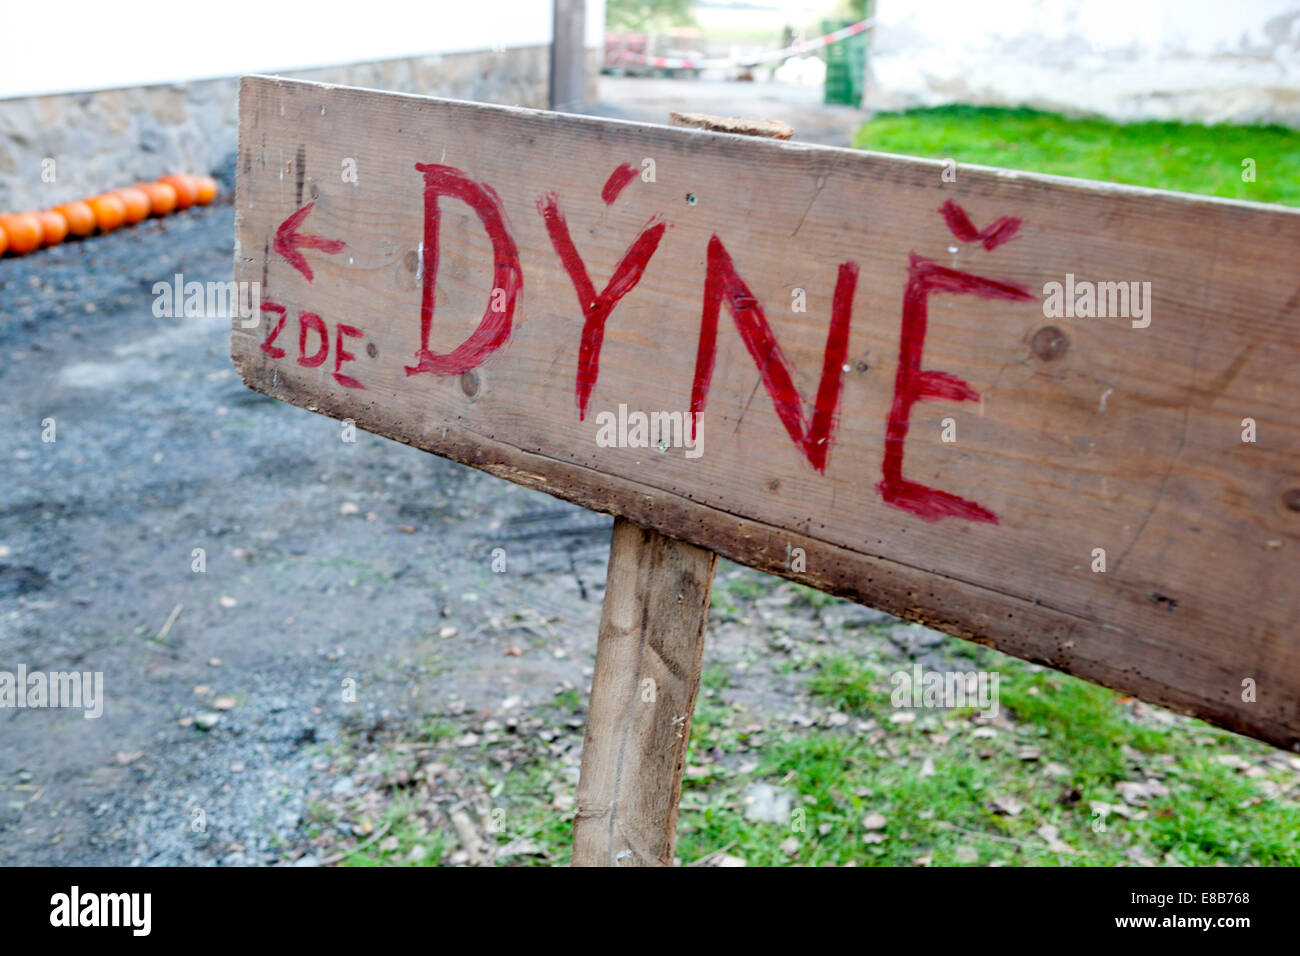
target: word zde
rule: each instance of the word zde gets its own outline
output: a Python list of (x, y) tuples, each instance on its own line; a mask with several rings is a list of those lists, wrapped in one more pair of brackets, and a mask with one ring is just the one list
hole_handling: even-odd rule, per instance
[[(518, 251), (497, 192), (452, 166), (415, 164), (424, 179), (424, 228), (421, 277), (420, 344), (405, 375), (455, 376), (470, 371), (507, 343), (524, 281)], [(755, 363), (789, 437), (816, 471), (824, 473), (837, 421), (859, 265), (851, 260), (839, 264), (820, 380), (810, 419), (794, 383), (795, 370), (782, 353), (762, 306), (737, 271), (723, 242), (715, 233), (708, 243), (704, 296), (690, 411), (692, 436), (706, 405), (715, 359), (719, 317), (724, 305)], [(894, 396), (887, 422), (881, 480), (875, 486), (885, 502), (932, 522), (949, 517), (997, 524), (997, 515), (980, 504), (903, 477), (903, 453), (913, 405), (924, 400), (979, 401), (979, 393), (949, 372), (921, 368), (929, 297), (940, 293), (1028, 303), (1036, 298), (1021, 286), (954, 269), (911, 252), (905, 291)], [(580, 421), (585, 419), (597, 377), (605, 325), (617, 303), (637, 285), (668, 227), (658, 215), (633, 240), (602, 291), (598, 292), (574, 243), (556, 194), (546, 193), (536, 203), (554, 250), (570, 279), (583, 317), (574, 392)], [(457, 199), (474, 210), (493, 247), (493, 288), (480, 324), (459, 346), (444, 355), (429, 349), (439, 262), (440, 200)], [(355, 359), (347, 340), (365, 335), (354, 325), (338, 323), (332, 332), (318, 313), (297, 312), (297, 364), (306, 367), (322, 367), (333, 349), (332, 378), (343, 388), (360, 389), (367, 387), (344, 367)], [(335, 255), (346, 243), (297, 232), (314, 203), (309, 203), (288, 217), (277, 230), (274, 248), (310, 282), (314, 273), (300, 250), (307, 247)], [(949, 200), (938, 211), (958, 241), (980, 244), (990, 251), (1015, 237), (1023, 222), (1005, 215), (979, 231), (961, 207)], [(274, 359), (285, 358), (293, 343), (280, 343), (289, 317), (283, 304), (263, 300), (261, 310), (272, 318), (260, 350)], [(601, 193), (607, 205), (636, 174), (635, 166), (625, 164), (614, 171)]]

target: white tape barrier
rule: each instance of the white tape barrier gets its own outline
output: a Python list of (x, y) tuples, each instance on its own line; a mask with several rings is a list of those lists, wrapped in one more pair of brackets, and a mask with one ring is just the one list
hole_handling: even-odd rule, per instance
[(742, 59), (721, 58), (697, 59), (673, 57), (650, 56), (630, 51), (616, 51), (616, 62), (605, 65), (646, 65), (654, 67), (674, 69), (713, 69), (734, 66), (750, 67), (807, 53), (827, 46), (864, 32), (874, 26), (874, 18), (868, 18), (820, 37), (800, 42), (785, 48)]

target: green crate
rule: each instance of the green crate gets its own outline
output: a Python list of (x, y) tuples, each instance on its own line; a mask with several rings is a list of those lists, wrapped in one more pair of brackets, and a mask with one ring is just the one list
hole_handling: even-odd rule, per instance
[[(865, 70), (867, 55), (867, 34), (863, 33), (824, 47), (823, 53), (827, 68), (824, 92), (824, 102), (828, 104), (842, 104), (860, 107), (863, 99)], [(853, 24), (850, 20), (822, 22), (823, 35)]]

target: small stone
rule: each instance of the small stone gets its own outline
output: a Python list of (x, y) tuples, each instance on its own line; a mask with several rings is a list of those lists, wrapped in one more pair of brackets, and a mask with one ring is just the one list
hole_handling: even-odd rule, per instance
[(995, 813), (1010, 816), (1018, 816), (1025, 808), (1025, 804), (1014, 797), (1009, 795), (1005, 795), (996, 798), (991, 801), (991, 807)]
[(792, 794), (778, 789), (767, 783), (754, 783), (746, 790), (743, 800), (745, 807), (744, 815), (747, 820), (753, 821), (779, 823), (784, 824), (789, 822), (793, 798)]

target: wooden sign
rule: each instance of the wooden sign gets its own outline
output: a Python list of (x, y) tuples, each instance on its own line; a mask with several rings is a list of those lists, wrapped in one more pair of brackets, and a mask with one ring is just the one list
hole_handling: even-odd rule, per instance
[(241, 84), (236, 280), (261, 282), (261, 324), (233, 323), (232, 358), (249, 387), (787, 577), (1288, 747), (1300, 743), (1300, 271), (1300, 211), (846, 150), (263, 78)]

